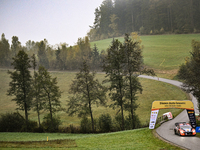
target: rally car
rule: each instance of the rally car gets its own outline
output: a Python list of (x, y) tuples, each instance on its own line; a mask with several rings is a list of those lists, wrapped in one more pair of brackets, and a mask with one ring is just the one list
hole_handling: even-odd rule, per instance
[(196, 132), (194, 128), (192, 128), (192, 127), (189, 123), (183, 122), (179, 122), (175, 123), (174, 133), (177, 135), (184, 136), (191, 135), (195, 136), (196, 134)]

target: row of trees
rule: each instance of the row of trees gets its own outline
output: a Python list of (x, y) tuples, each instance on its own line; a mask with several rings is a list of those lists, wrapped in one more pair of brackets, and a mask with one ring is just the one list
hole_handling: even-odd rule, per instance
[[(110, 106), (114, 109), (119, 108), (119, 112), (121, 112), (121, 130), (125, 129), (124, 111), (130, 111), (131, 128), (134, 129), (136, 126), (135, 118), (137, 118), (135, 112), (138, 106), (136, 103), (137, 98), (136, 95), (138, 92), (142, 92), (142, 87), (137, 77), (141, 73), (154, 74), (153, 70), (146, 70), (143, 66), (141, 41), (134, 41), (126, 34), (124, 44), (117, 40), (113, 40), (112, 45), (107, 49), (107, 54), (103, 59), (102, 69), (106, 74), (106, 78), (103, 82), (110, 86), (105, 86), (95, 78), (96, 72), (91, 73), (90, 63), (83, 53), (82, 58), (83, 61), (80, 65), (80, 71), (77, 73), (75, 78), (70, 86), (69, 94), (71, 95), (67, 105), (68, 109), (67, 110), (68, 115), (73, 115), (77, 113), (79, 116), (84, 118), (90, 116), (92, 127), (92, 131), (95, 132), (93, 113), (93, 106), (101, 104), (107, 107), (106, 95), (108, 91), (110, 98), (113, 102)], [(43, 66), (39, 66), (38, 71), (36, 71), (37, 62), (34, 53), (30, 59), (24, 50), (20, 50), (13, 59), (12, 66), (14, 67), (14, 71), (8, 71), (12, 80), (9, 85), (8, 95), (14, 96), (13, 100), (18, 105), (18, 109), (23, 110), (25, 113), (26, 126), (28, 126), (29, 119), (28, 118), (28, 111), (32, 109), (37, 112), (39, 127), (40, 125), (40, 114), (41, 110), (48, 110), (52, 126), (54, 122), (53, 115), (56, 111), (65, 110), (61, 106), (59, 99), (61, 96), (61, 92), (57, 84), (56, 78), (52, 78), (48, 71)], [(30, 71), (31, 66), (34, 71), (32, 77)]]
[(124, 111), (130, 112), (131, 124), (131, 128), (134, 129), (136, 124), (134, 120), (136, 117), (135, 111), (138, 106), (136, 103), (137, 98), (136, 95), (138, 92), (142, 92), (142, 87), (138, 79), (138, 75), (141, 73), (145, 73), (155, 75), (153, 70), (148, 70), (143, 68), (142, 54), (142, 47), (138, 41), (134, 41), (126, 34), (124, 44), (117, 40), (113, 40), (112, 44), (107, 50), (107, 54), (104, 58), (102, 68), (106, 74), (106, 78), (102, 83), (109, 83), (110, 86), (106, 87), (99, 83), (99, 81), (95, 79), (95, 73), (90, 74), (89, 66), (86, 61), (84, 61), (79, 73), (78, 72), (70, 88), (70, 91), (73, 95), (68, 103), (68, 112), (70, 116), (77, 113), (81, 116), (85, 116), (90, 115), (91, 120), (92, 124), (92, 129), (94, 132), (94, 124), (93, 113), (92, 108), (94, 104), (106, 104), (105, 98), (107, 90), (109, 91), (109, 96), (113, 103), (109, 106), (114, 109), (119, 108), (118, 112), (121, 112), (121, 130), (124, 130)]
[[(57, 85), (57, 80), (56, 78), (52, 78), (49, 72), (42, 66), (39, 67), (38, 71), (35, 70), (36, 68), (36, 60), (35, 55), (33, 55), (31, 60), (26, 53), (22, 50), (20, 50), (13, 59), (13, 61), (11, 65), (14, 67), (14, 71), (8, 71), (9, 76), (10, 74), (11, 81), (9, 84), (10, 88), (8, 89), (7, 94), (10, 96), (14, 96), (13, 101), (15, 101), (18, 106), (18, 108), (17, 109), (25, 111), (26, 129), (28, 129), (29, 121), (28, 116), (30, 109), (32, 109), (37, 112), (38, 116), (38, 120), (39, 126), (40, 128), (40, 111), (43, 110), (49, 111), (51, 123), (50, 127), (53, 127), (53, 114), (57, 111), (61, 110), (61, 105), (59, 99), (61, 96), (61, 91), (60, 91), (58, 86)], [(31, 66), (31, 62), (34, 70), (34, 75), (32, 77), (30, 70)]]
[(81, 63), (82, 63), (84, 57), (91, 66), (91, 69), (100, 69), (100, 63), (105, 54), (105, 51), (99, 52), (96, 46), (92, 47), (91, 49), (88, 37), (83, 38), (79, 38), (76, 45), (68, 47), (69, 46), (65, 43), (58, 45), (56, 49), (55, 47), (49, 45), (47, 40), (45, 39), (39, 42), (35, 42), (30, 40), (26, 42), (26, 46), (22, 46), (17, 36), (13, 36), (12, 38), (12, 42), (11, 47), (8, 41), (5, 37), (5, 34), (2, 34), (0, 42), (0, 67), (11, 67), (10, 65), (12, 61), (12, 57), (16, 56), (17, 53), (21, 50), (25, 51), (28, 55), (30, 58), (34, 53), (35, 55), (35, 59), (38, 64), (43, 66), (47, 69), (55, 70), (78, 70)]
[(113, 0), (115, 1), (109, 0), (104, 0), (100, 7), (95, 8), (95, 17), (94, 22), (88, 34), (89, 40), (95, 40), (104, 39), (110, 37), (123, 35), (125, 33), (138, 32), (141, 34), (162, 34), (166, 32), (169, 33), (193, 33), (200, 32), (200, 22), (199, 18), (200, 10), (200, 0)]

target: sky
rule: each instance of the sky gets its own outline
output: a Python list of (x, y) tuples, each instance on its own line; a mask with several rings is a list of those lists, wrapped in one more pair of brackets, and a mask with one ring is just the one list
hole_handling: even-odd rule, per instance
[(72, 46), (76, 44), (78, 38), (82, 38), (86, 36), (90, 28), (93, 24), (95, 17), (94, 13), (96, 8), (102, 4), (103, 0), (0, 0), (0, 34), (4, 33), (6, 38), (9, 40), (10, 45), (12, 41), (12, 36), (17, 36), (22, 45), (25, 46), (25, 44), (28, 40), (35, 41), (40, 41), (46, 39), (50, 45), (54, 46), (61, 43), (66, 43)]

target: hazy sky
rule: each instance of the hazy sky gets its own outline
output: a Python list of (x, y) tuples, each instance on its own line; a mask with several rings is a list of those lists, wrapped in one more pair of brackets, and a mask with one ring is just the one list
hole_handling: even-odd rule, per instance
[(29, 40), (35, 41), (42, 41), (45, 37), (50, 45), (54, 45), (65, 42), (70, 45), (74, 45), (77, 41), (77, 39), (81, 37), (85, 37), (90, 28), (89, 29), (89, 25), (93, 25), (94, 20), (95, 16), (94, 13), (96, 8), (102, 4), (103, 0), (0, 0), (0, 34), (4, 33), (10, 44), (12, 40), (12, 36), (17, 36), (24, 47), (25, 43)]

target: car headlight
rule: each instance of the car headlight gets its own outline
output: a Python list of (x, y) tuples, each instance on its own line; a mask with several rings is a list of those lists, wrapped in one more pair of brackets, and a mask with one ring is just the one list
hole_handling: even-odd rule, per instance
[(197, 131), (193, 130), (191, 131), (194, 133)]
[(180, 133), (183, 134), (185, 132), (181, 130)]

